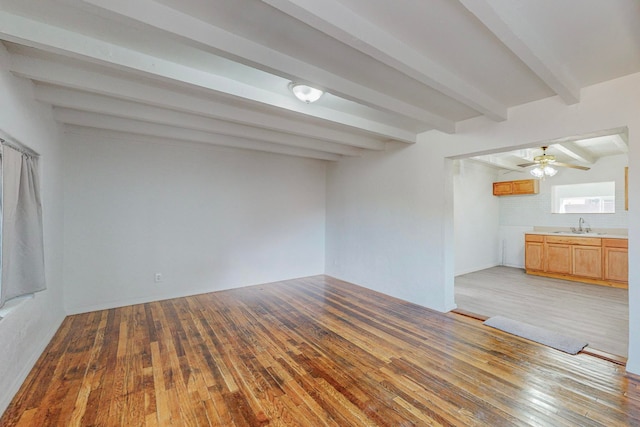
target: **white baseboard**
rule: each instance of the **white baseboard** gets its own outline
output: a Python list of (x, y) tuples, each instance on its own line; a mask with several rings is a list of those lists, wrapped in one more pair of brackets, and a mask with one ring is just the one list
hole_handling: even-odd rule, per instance
[(523, 269), (525, 268), (524, 265), (508, 264), (503, 264), (503, 266), (508, 267)]
[(478, 266), (471, 269), (465, 270), (460, 271), (460, 272), (456, 271), (454, 275), (454, 277), (475, 272), (478, 271), (483, 270), (501, 265), (499, 263), (495, 263), (493, 264), (482, 266)]
[(226, 290), (234, 288), (219, 288), (221, 289), (197, 290), (190, 293), (178, 293), (166, 295), (157, 295), (108, 301), (97, 304), (72, 306), (66, 306), (65, 309), (68, 315), (72, 315), (85, 313), (116, 308), (165, 300), (190, 296), (198, 295), (206, 293)]
[(318, 275), (324, 275), (324, 273), (318, 273), (305, 276), (285, 278), (276, 278), (265, 281), (260, 281), (256, 283), (245, 283), (234, 285), (227, 285), (217, 288), (213, 288), (193, 289), (187, 292), (176, 291), (176, 292), (159, 295), (157, 294), (139, 297), (118, 299), (94, 304), (65, 305), (65, 312), (69, 315), (73, 315), (134, 305), (160, 301), (177, 298), (192, 296), (221, 291), (259, 285), (275, 282), (290, 280), (306, 277), (310, 277)]

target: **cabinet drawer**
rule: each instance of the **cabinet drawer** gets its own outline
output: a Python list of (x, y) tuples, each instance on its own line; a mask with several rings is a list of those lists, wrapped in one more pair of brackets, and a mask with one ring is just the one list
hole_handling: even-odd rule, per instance
[(525, 234), (525, 241), (528, 242), (544, 242), (544, 235), (530, 234)]
[(569, 244), (573, 245), (594, 246), (601, 246), (602, 242), (601, 238), (584, 237), (562, 236), (546, 236), (546, 242), (548, 243)]
[(602, 245), (603, 247), (624, 248), (628, 248), (628, 239), (624, 238), (616, 239), (618, 238), (603, 238), (602, 241)]

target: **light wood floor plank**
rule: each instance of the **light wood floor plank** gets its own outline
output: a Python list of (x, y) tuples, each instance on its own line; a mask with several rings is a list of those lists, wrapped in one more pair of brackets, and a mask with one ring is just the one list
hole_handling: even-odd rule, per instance
[(522, 269), (507, 267), (495, 267), (455, 277), (455, 300), (459, 309), (488, 317), (500, 315), (552, 330), (581, 339), (589, 343), (589, 347), (626, 358), (628, 350), (628, 290), (622, 289), (528, 275)]
[(618, 365), (585, 355), (571, 356), (484, 326), (479, 321), (457, 315), (439, 313), (325, 276), (306, 278), (67, 317), (0, 421), (0, 426), (317, 426), (434, 425), (457, 426), (640, 426), (640, 380)]

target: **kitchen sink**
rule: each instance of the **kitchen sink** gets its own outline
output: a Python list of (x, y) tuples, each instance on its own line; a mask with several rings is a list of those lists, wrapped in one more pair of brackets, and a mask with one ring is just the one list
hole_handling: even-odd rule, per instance
[(575, 231), (553, 231), (552, 233), (556, 234), (571, 235), (604, 235), (608, 233), (587, 232), (581, 231), (583, 232)]

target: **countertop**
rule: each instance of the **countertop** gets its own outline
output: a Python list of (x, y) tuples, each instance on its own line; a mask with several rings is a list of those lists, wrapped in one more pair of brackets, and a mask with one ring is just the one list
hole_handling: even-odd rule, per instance
[(538, 227), (534, 227), (534, 230), (526, 231), (525, 234), (532, 234), (556, 236), (588, 237), (595, 238), (607, 238), (628, 239), (627, 230), (623, 229), (594, 229), (587, 233), (578, 233), (572, 232), (570, 228), (564, 228)]

